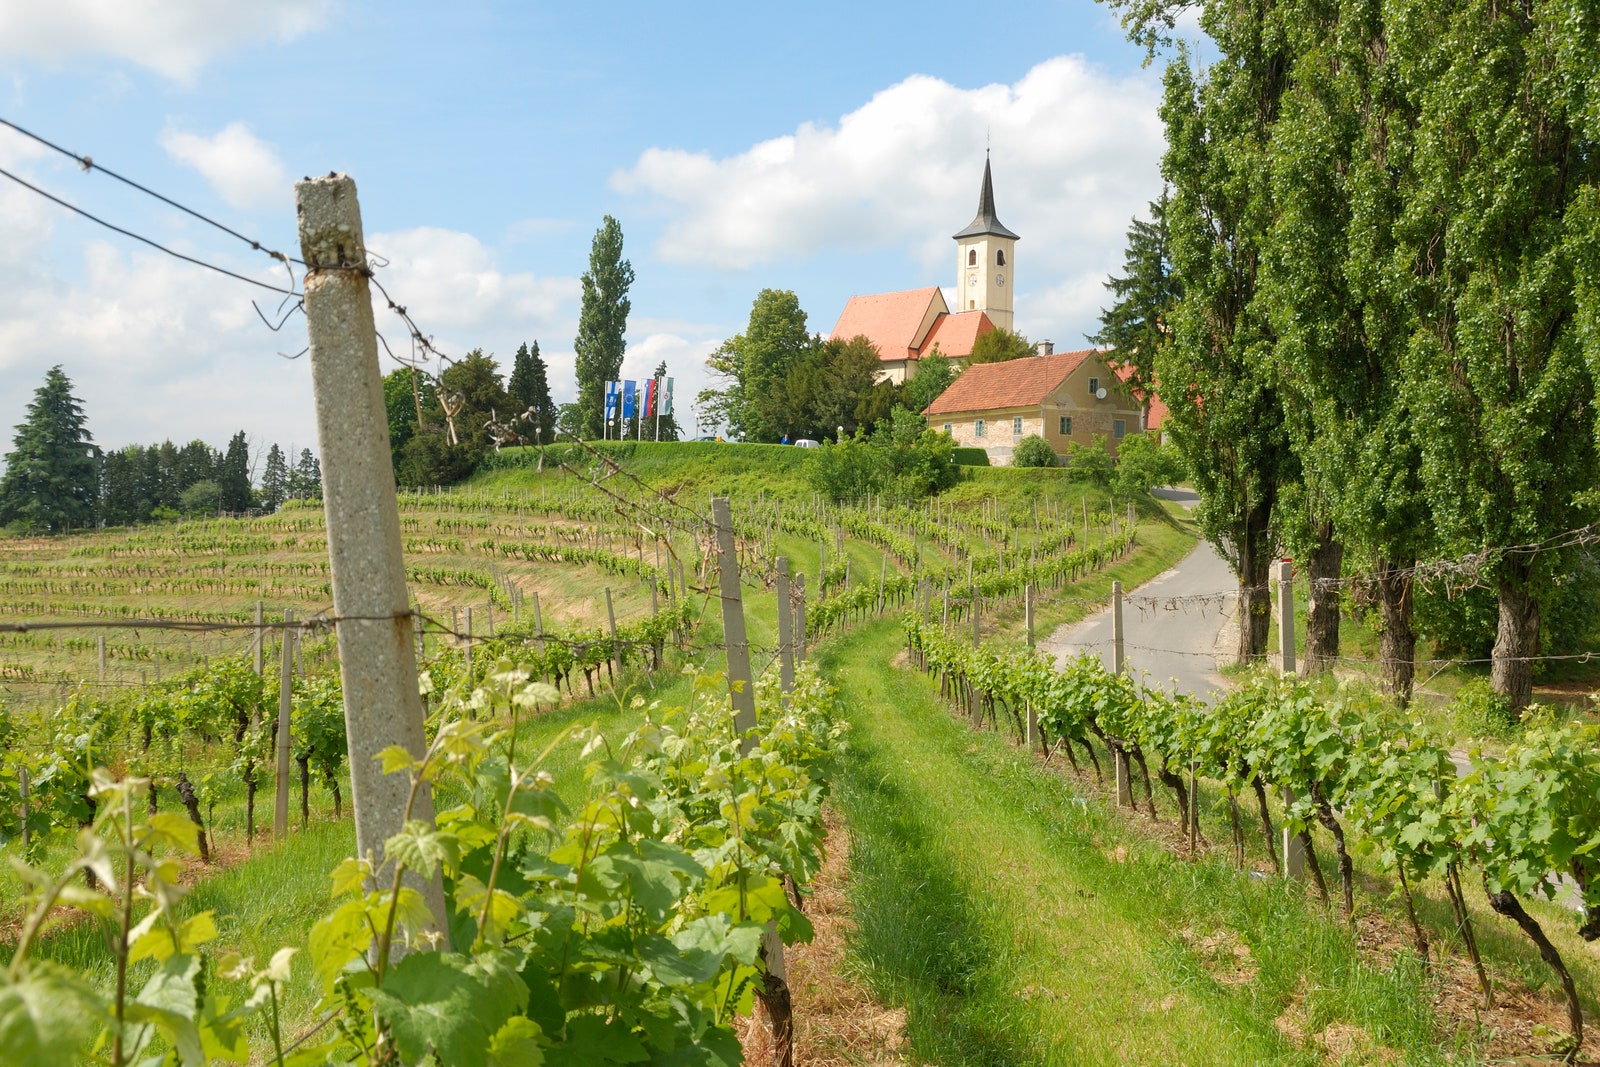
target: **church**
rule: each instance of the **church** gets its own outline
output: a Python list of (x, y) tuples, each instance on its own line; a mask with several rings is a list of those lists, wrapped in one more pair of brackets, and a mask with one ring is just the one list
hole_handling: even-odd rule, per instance
[[(1038, 343), (1036, 356), (976, 366), (963, 371), (925, 410), (930, 426), (941, 430), (961, 446), (983, 449), (992, 464), (1009, 464), (1016, 445), (1026, 436), (1039, 435), (1061, 456), (1072, 443), (1087, 446), (1102, 440), (1114, 456), (1126, 435), (1160, 426), (1149, 418), (1157, 401), (1143, 405), (1099, 351), (1091, 349), (1056, 354), (1048, 341)], [(841, 341), (864, 335), (879, 350), (880, 379), (900, 384), (916, 374), (917, 362), (936, 351), (963, 367), (978, 338), (996, 329), (1015, 330), (1013, 306), (1016, 235), (997, 218), (990, 161), (986, 158), (976, 218), (953, 236), (958, 249), (957, 295), (965, 305), (952, 310), (939, 286), (850, 298), (831, 335)]]
[(961, 361), (970, 355), (977, 338), (997, 328), (1013, 330), (1013, 274), (1016, 243), (1020, 238), (997, 219), (990, 163), (986, 158), (977, 215), (969, 225), (953, 236), (958, 245), (958, 295), (964, 306), (952, 311), (939, 286), (850, 298), (830, 336), (841, 341), (864, 335), (879, 349), (882, 378), (898, 384), (915, 374), (915, 363), (936, 350), (951, 360)]

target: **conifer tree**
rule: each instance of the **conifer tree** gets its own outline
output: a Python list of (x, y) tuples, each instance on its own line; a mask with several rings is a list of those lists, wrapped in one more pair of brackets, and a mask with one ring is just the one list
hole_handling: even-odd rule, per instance
[(268, 511), (276, 511), (287, 498), (289, 477), (289, 471), (285, 457), (278, 445), (274, 442), (266, 458), (261, 487), (261, 504)]
[(37, 389), (24, 422), (16, 427), (13, 450), (8, 454), (6, 473), (0, 481), (0, 521), (26, 529), (54, 533), (89, 526), (96, 518), (98, 461), (81, 402), (71, 394), (71, 383), (58, 364), (47, 372), (43, 385)]
[(241, 430), (231, 438), (218, 471), (217, 483), (220, 489), (220, 507), (221, 511), (238, 513), (248, 511), (254, 504), (250, 475), (249, 448), (245, 433)]
[(540, 354), (538, 341), (534, 340), (531, 347), (525, 344), (518, 348), (507, 390), (519, 413), (532, 409), (531, 421), (518, 427), (524, 436), (545, 443), (554, 439), (556, 409), (550, 394), (546, 366)]

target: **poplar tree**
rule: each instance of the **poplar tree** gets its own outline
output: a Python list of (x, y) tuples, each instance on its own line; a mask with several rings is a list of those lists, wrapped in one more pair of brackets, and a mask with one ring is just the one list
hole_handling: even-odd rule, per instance
[(0, 480), (0, 523), (14, 524), (26, 530), (55, 533), (89, 526), (96, 518), (98, 461), (81, 401), (72, 395), (72, 384), (59, 365), (50, 368), (28, 407), (25, 421), (18, 425), (4, 475)]
[(592, 242), (588, 269), (581, 277), (582, 295), (578, 331), (574, 344), (579, 409), (584, 437), (600, 437), (603, 428), (605, 384), (618, 378), (626, 346), (624, 338), (631, 303), (627, 295), (635, 277), (631, 263), (623, 257), (623, 232), (615, 217), (606, 215)]
[[(1434, 522), (1452, 550), (1488, 550), (1484, 577), (1497, 591), (1498, 623), (1491, 670), (1494, 687), (1519, 708), (1530, 700), (1534, 660), (1540, 653), (1541, 602), (1568, 568), (1569, 554), (1547, 544), (1555, 534), (1593, 521), (1596, 477), (1593, 308), (1586, 315), (1577, 290), (1600, 258), (1596, 202), (1600, 165), (1600, 75), (1593, 22), (1558, 0), (1505, 4), (1495, 0), (1415, 0), (1409, 20), (1394, 23), (1391, 45), (1409, 68), (1419, 107), (1415, 154), (1417, 177), (1401, 203), (1400, 234), (1417, 275), (1417, 328), (1410, 341), (1403, 388), (1419, 431), (1422, 483)], [(1509, 546), (1539, 546), (1538, 550), (1496, 551)]]
[(1273, 216), (1267, 158), (1272, 123), (1283, 91), (1288, 44), (1276, 9), (1208, 7), (1206, 27), (1225, 57), (1198, 78), (1185, 47), (1167, 67), (1162, 114), (1168, 141), (1162, 172), (1171, 187), (1167, 216), (1174, 265), (1184, 289), (1173, 313), (1172, 339), (1156, 356), (1154, 372), (1171, 413), (1167, 428), (1202, 496), (1195, 515), (1201, 530), (1233, 568), (1238, 581), (1239, 658), (1243, 663), (1264, 656), (1269, 623), (1268, 573), (1278, 543), (1274, 521), (1282, 487), (1298, 479), (1300, 471), (1284, 425), (1284, 410), (1273, 365), (1274, 332), (1258, 292), (1262, 244)]

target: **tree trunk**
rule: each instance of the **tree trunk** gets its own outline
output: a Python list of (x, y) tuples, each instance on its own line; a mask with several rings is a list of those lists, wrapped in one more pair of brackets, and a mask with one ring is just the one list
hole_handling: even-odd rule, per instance
[(1175, 795), (1180, 816), (1180, 829), (1185, 832), (1189, 831), (1191, 814), (1188, 791), (1181, 775), (1172, 772), (1163, 761), (1158, 761), (1157, 776)]
[(1271, 508), (1270, 502), (1251, 507), (1235, 542), (1236, 557), (1234, 566), (1239, 586), (1236, 616), (1239, 630), (1238, 659), (1239, 665), (1251, 665), (1265, 658), (1271, 614), (1271, 596), (1268, 583), (1273, 547), (1269, 524)]
[(1519, 713), (1532, 699), (1532, 659), (1540, 654), (1540, 612), (1538, 602), (1529, 590), (1528, 565), (1521, 563), (1502, 564), (1514, 573), (1502, 577), (1499, 584), (1497, 637), (1493, 650), (1491, 677), (1493, 688), (1508, 698), (1514, 713)]
[(1341, 882), (1343, 912), (1346, 919), (1353, 921), (1353, 864), (1346, 847), (1343, 829), (1331, 807), (1322, 795), (1320, 787), (1313, 786), (1312, 796), (1316, 806), (1318, 820), (1333, 836), (1336, 848), (1337, 864)]
[(1572, 1038), (1572, 1047), (1565, 1057), (1568, 1062), (1574, 1060), (1582, 1043), (1583, 1027), (1581, 1007), (1573, 980), (1558, 951), (1545, 934), (1537, 921), (1527, 913), (1516, 896), (1509, 891), (1489, 892), (1486, 879), (1485, 888), (1491, 907), (1498, 913), (1513, 920), (1538, 948), (1542, 959), (1557, 972), (1566, 995), (1569, 1027)]
[(1318, 542), (1309, 560), (1309, 595), (1307, 619), (1307, 641), (1304, 660), (1304, 671), (1312, 674), (1325, 672), (1332, 669), (1339, 653), (1340, 604), (1340, 587), (1337, 580), (1341, 576), (1344, 553), (1343, 543), (1336, 539), (1332, 522), (1324, 522), (1318, 529)]
[(246, 812), (247, 820), (247, 843), (253, 843), (255, 801), (258, 787), (255, 775), (254, 761), (248, 761), (245, 768), (245, 777), (247, 808)]
[(1279, 868), (1279, 861), (1274, 842), (1274, 831), (1264, 785), (1259, 777), (1254, 777), (1251, 782), (1258, 801), (1258, 806), (1263, 828), (1267, 851), (1274, 869)]
[(1414, 684), (1415, 668), (1416, 636), (1413, 626), (1413, 584), (1410, 571), (1416, 560), (1408, 558), (1400, 560), (1379, 559), (1376, 568), (1376, 588), (1381, 620), (1380, 643), (1380, 671), (1382, 688), (1403, 706), (1409, 702)]
[(191, 821), (197, 828), (198, 844), (202, 861), (209, 864), (211, 859), (204, 822), (201, 815), (196, 794), (186, 772), (180, 770), (176, 784), (177, 790)]

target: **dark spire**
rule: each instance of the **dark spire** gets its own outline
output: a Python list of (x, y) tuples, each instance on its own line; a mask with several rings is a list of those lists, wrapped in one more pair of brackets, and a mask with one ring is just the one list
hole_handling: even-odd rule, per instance
[(986, 154), (985, 167), (981, 189), (978, 211), (974, 221), (953, 236), (956, 240), (979, 235), (994, 235), (1019, 240), (1019, 236), (1000, 223), (996, 216), (990, 164)]

